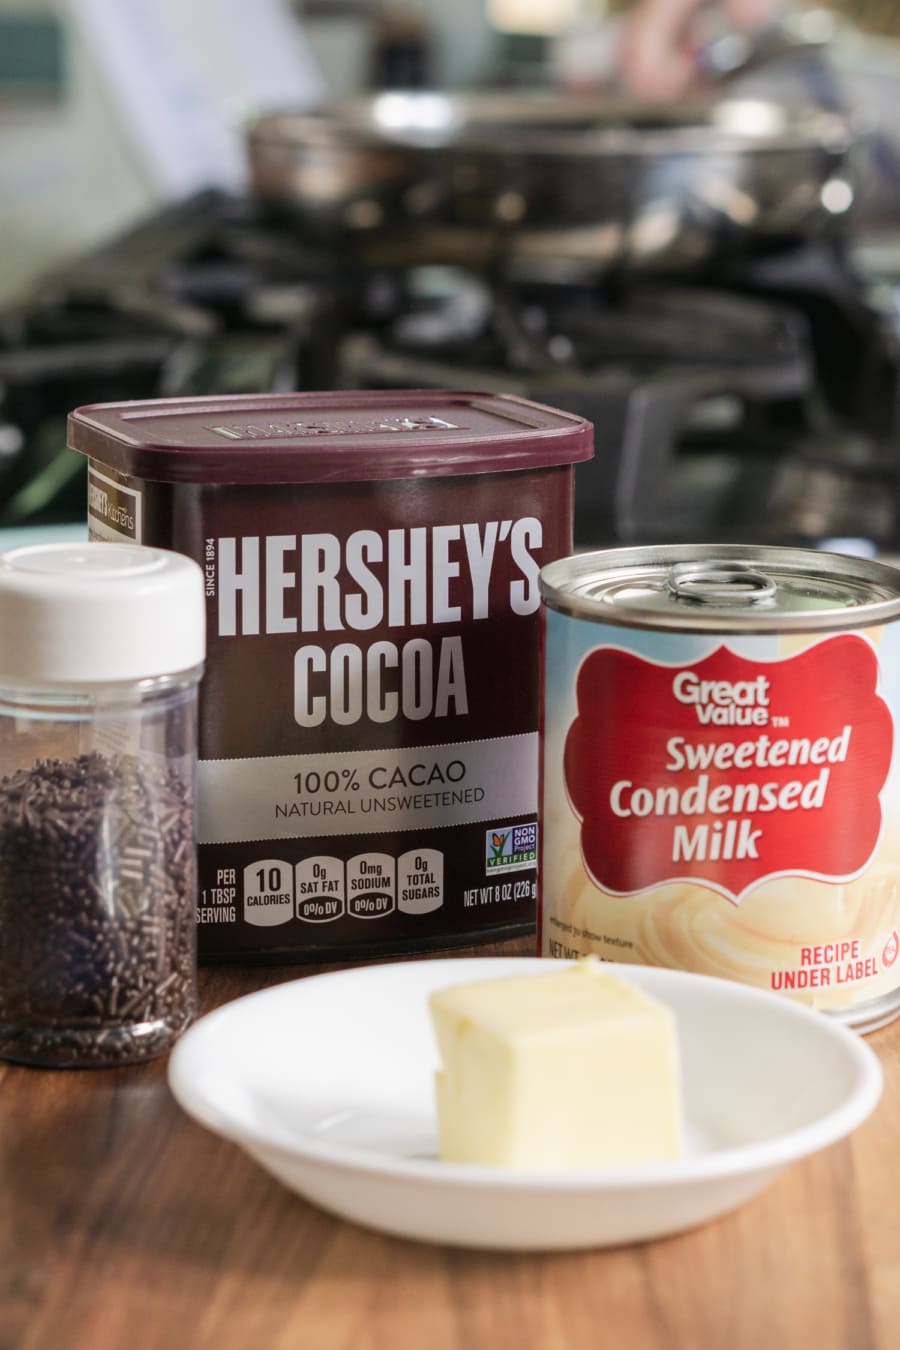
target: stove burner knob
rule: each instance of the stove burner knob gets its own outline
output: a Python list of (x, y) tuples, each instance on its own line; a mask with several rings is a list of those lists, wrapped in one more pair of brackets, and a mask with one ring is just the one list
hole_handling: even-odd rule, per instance
[(4, 463), (13, 459), (20, 454), (24, 446), (24, 436), (20, 428), (10, 423), (0, 423), (0, 463)]
[(383, 208), (377, 201), (367, 198), (362, 198), (350, 203), (345, 210), (344, 216), (346, 225), (355, 230), (375, 230), (382, 224), (384, 215)]
[(527, 204), (525, 198), (520, 192), (509, 190), (498, 195), (493, 204), (493, 215), (498, 222), (506, 225), (517, 224), (523, 220), (527, 212)]

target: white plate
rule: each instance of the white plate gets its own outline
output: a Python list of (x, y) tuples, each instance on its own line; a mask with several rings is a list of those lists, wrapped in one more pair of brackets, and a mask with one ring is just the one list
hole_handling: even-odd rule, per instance
[(170, 1059), (169, 1084), (183, 1108), (205, 1126), (239, 1144), (284, 1184), (325, 1209), (377, 1230), (428, 1241), (497, 1249), (556, 1249), (607, 1245), (642, 1240), (688, 1228), (736, 1207), (761, 1189), (783, 1166), (847, 1135), (874, 1109), (882, 1090), (878, 1058), (856, 1035), (825, 1017), (777, 996), (721, 980), (653, 968), (609, 967), (675, 1010), (682, 1052), (688, 1154), (677, 1162), (599, 1171), (531, 1172), (442, 1163), (437, 1157), (433, 1078), (438, 1061), (426, 1001), (431, 990), (469, 980), (547, 970), (546, 960), (494, 958), (437, 960), (372, 966), (301, 979), (242, 998), (201, 1019), (181, 1040)]

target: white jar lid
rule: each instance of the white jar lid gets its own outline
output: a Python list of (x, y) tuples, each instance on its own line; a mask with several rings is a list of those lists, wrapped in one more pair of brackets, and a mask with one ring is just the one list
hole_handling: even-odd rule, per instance
[(186, 556), (162, 549), (122, 543), (87, 542), (28, 546), (0, 554), (0, 681), (23, 686), (65, 686), (141, 680), (188, 670), (201, 664), (205, 656), (205, 614), (203, 574), (199, 566)]

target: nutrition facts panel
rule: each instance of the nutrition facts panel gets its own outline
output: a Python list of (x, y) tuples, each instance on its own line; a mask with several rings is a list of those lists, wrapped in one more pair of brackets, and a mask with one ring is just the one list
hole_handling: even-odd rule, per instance
[(444, 900), (444, 854), (438, 850), (423, 848), (406, 852), (396, 857), (382, 852), (365, 852), (345, 860), (327, 855), (310, 856), (295, 865), (278, 858), (260, 858), (243, 869), (243, 919), (256, 927), (275, 927), (295, 919), (312, 924), (323, 924), (346, 916), (361, 920), (377, 920), (398, 911), (409, 914), (427, 914), (441, 907)]

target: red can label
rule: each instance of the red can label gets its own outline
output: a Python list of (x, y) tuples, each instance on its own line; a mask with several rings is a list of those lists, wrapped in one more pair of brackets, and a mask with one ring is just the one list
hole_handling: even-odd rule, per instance
[(565, 958), (594, 953), (608, 960), (663, 965), (740, 980), (826, 1007), (854, 1007), (896, 990), (900, 982), (900, 777), (894, 730), (900, 678), (893, 673), (900, 650), (898, 625), (835, 634), (725, 636), (641, 630), (595, 624), (546, 609), (540, 919), (542, 953)]
[(581, 852), (594, 883), (614, 895), (634, 894), (674, 880), (692, 879), (737, 903), (764, 879), (797, 874), (827, 881), (848, 880), (863, 870), (873, 855), (883, 825), (880, 798), (891, 763), (894, 727), (888, 706), (877, 693), (878, 665), (874, 649), (859, 636), (841, 635), (777, 664), (752, 661), (722, 647), (696, 663), (672, 668), (611, 646), (594, 650), (584, 661), (577, 677), (577, 714), (565, 742), (565, 779), (568, 796), (581, 822)]

